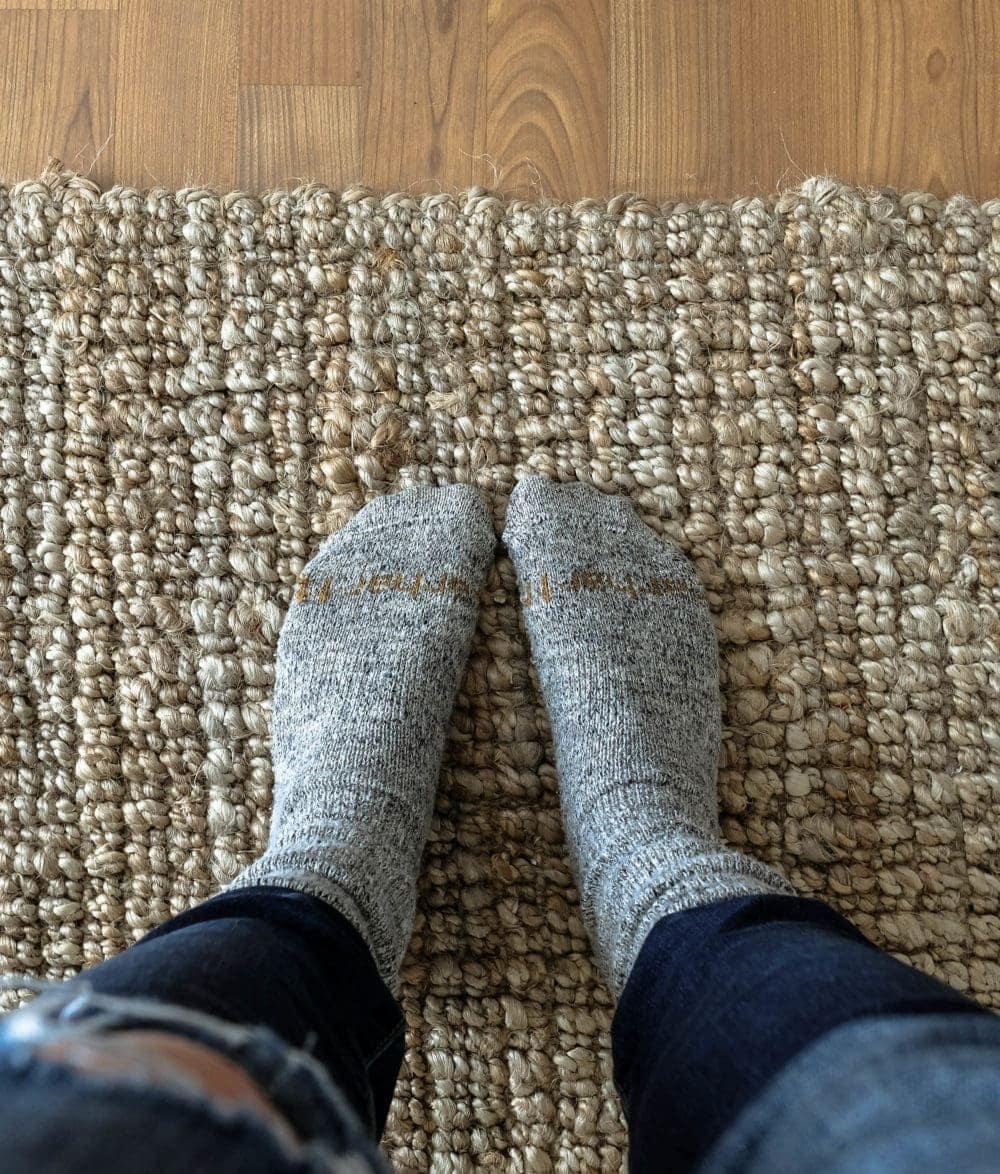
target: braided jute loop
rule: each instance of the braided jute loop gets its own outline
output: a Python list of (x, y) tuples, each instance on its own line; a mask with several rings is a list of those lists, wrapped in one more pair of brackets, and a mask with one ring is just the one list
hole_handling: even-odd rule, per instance
[[(881, 945), (1000, 1008), (1000, 610), (998, 308), (1000, 304), (1000, 203), (852, 188), (821, 177), (772, 199), (658, 204), (634, 195), (563, 205), (509, 201), (483, 190), (422, 196), (310, 187), (266, 194), (110, 189), (52, 169), (38, 180), (0, 188), (0, 952), (4, 972), (56, 979), (111, 955), (234, 876), (265, 844), (270, 804), (269, 712), (276, 639), (295, 579), (320, 542), (371, 497), (410, 483), (476, 482), (491, 493), (499, 524), (512, 483), (528, 469), (629, 495), (652, 526), (692, 555), (718, 621), (726, 706), (720, 804), (731, 842), (783, 867), (800, 892), (830, 900)], [(386, 1145), (400, 1170), (611, 1171), (621, 1168), (627, 1142), (609, 1071), (610, 1000), (596, 976), (565, 858), (550, 735), (527, 654), (510, 562), (502, 557), (484, 595), (479, 631), (455, 714), (403, 991), (410, 1041)]]

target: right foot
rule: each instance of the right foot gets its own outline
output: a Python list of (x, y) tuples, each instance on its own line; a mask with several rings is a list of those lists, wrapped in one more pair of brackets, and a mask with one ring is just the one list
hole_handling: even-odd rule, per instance
[(580, 892), (582, 913), (607, 983), (617, 998), (648, 933), (664, 915), (729, 897), (792, 890), (783, 877), (759, 861), (727, 848), (720, 834), (717, 807), (717, 776), (721, 729), (717, 638), (705, 597), (692, 564), (676, 546), (659, 538), (636, 514), (629, 501), (578, 483), (558, 484), (538, 475), (521, 479), (511, 495), (504, 538), (518, 575), (526, 624), (552, 728), (567, 841)]

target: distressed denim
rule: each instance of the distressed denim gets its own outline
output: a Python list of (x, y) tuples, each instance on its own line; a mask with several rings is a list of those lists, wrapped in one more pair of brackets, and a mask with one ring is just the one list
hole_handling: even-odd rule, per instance
[[(221, 895), (169, 921), (122, 954), (65, 983), (50, 986), (29, 1006), (0, 1020), (0, 1169), (11, 1174), (99, 1170), (108, 1174), (255, 1171), (386, 1171), (376, 1147), (387, 1115), (403, 1049), (403, 1019), (397, 1003), (383, 983), (359, 934), (339, 915), (316, 898), (288, 890), (262, 888)], [(168, 1030), (215, 1048), (250, 1074), (288, 1121), (301, 1144), (293, 1149), (263, 1118), (247, 1110), (223, 1109), (196, 1088), (144, 1084), (141, 1079), (90, 1075), (37, 1055), (36, 1045), (70, 1034), (85, 1035), (132, 1028)]]
[[(403, 1019), (360, 937), (343, 918), (309, 895), (267, 888), (222, 895), (168, 922), (128, 951), (64, 984), (48, 986), (33, 1004), (0, 1020), (0, 1169), (15, 1174), (100, 1170), (104, 1174), (341, 1171), (350, 1174), (388, 1169), (374, 1146), (385, 1124), (403, 1047)], [(877, 950), (842, 918), (817, 902), (783, 896), (734, 899), (663, 918), (645, 944), (617, 1009), (612, 1032), (615, 1073), (630, 1127), (630, 1170), (741, 1174), (949, 1172), (976, 1174), (1000, 1168), (1000, 1021), (954, 991)], [(219, 1105), (194, 1086), (145, 1083), (140, 1076), (95, 1076), (38, 1055), (39, 1042), (131, 1028), (161, 1028), (214, 1047), (249, 1073), (288, 1121), (299, 1143), (293, 1145), (263, 1117), (243, 1107)]]

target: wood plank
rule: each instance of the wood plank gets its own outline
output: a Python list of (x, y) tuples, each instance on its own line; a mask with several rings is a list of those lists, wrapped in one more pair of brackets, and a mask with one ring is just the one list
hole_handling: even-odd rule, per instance
[[(0, 0), (0, 46), (5, 64), (0, 90), (6, 116), (0, 135), (0, 174), (13, 178), (39, 173), (50, 154), (86, 172), (102, 183), (274, 182), (281, 171), (332, 176), (354, 172), (381, 187), (428, 188), (483, 183), (570, 199), (603, 190), (602, 151), (608, 154), (608, 184), (657, 196), (725, 196), (792, 185), (808, 173), (833, 172), (851, 181), (994, 196), (1000, 187), (999, 11), (994, 0), (647, 0), (176, 0), (120, 0), (86, 0)], [(239, 92), (240, 69), (249, 85), (360, 85), (355, 157), (347, 98)], [(302, 126), (309, 146), (289, 142), (289, 128)], [(331, 145), (317, 125), (349, 137)], [(260, 143), (251, 143), (248, 128), (256, 119)], [(609, 77), (602, 81), (602, 38)]]
[(579, 193), (604, 194), (608, 186), (608, 54), (609, 20), (607, 0), (490, 0), (488, 8), (486, 127), (486, 153), (501, 178), (504, 189), (531, 194)]
[(123, 182), (146, 186), (157, 183), (171, 186), (204, 183), (232, 186), (236, 177), (238, 0), (185, 0), (182, 19), (178, 19), (177, 6), (157, 0), (128, 0), (120, 13), (116, 118), (116, 170)]
[(363, 68), (362, 167), (366, 180), (377, 187), (428, 190), (490, 181), (494, 176), (484, 159), (486, 4), (439, 0), (370, 0), (366, 12), (368, 24)]
[(37, 176), (52, 156), (60, 159), (64, 166), (89, 174), (99, 183), (108, 183), (114, 172), (114, 152), (111, 140), (115, 104), (114, 69), (117, 15), (112, 12), (4, 12), (0, 12), (0, 58), (6, 65), (0, 76), (0, 105), (5, 113), (0, 129), (0, 170), (5, 180)]
[(0, 12), (7, 11), (29, 10), (40, 11), (113, 11), (119, 9), (119, 0), (0, 0)]
[(355, 84), (360, 80), (362, 28), (360, 0), (242, 0), (241, 35), (241, 79), (242, 83), (319, 85), (324, 84)]
[(868, 6), (858, 0), (862, 37), (873, 38), (880, 47), (878, 66), (885, 91), (896, 103), (892, 121), (900, 130), (891, 149), (866, 161), (865, 177), (889, 173), (889, 178), (880, 180), (902, 188), (924, 187), (939, 195), (980, 190), (979, 177), (980, 161), (995, 155), (995, 146), (982, 138), (977, 129), (975, 72), (977, 47), (965, 37), (964, 14), (969, 7), (960, 0), (934, 0), (911, 4), (908, 0), (894, 0), (885, 6)]
[(732, 141), (734, 178), (738, 187), (764, 191), (791, 185), (812, 174), (835, 174), (858, 183), (930, 188), (939, 192), (976, 188), (975, 94), (969, 82), (971, 46), (963, 44), (962, 5), (952, 0), (883, 0), (878, 4), (853, 0), (818, 6), (807, 0), (770, 0), (765, 6), (750, 0), (735, 0), (733, 19)]
[(610, 164), (612, 188), (639, 190), (650, 196), (724, 194), (731, 188), (730, 142), (729, 3), (724, 0), (612, 0), (609, 109), (611, 141)]
[(858, 172), (858, 160), (881, 131), (872, 104), (881, 98), (880, 86), (861, 94), (859, 25), (853, 0), (808, 7), (804, 0), (771, 0), (762, 6), (750, 0), (734, 0), (731, 21), (731, 123), (732, 183), (735, 189), (772, 191), (793, 186), (808, 175), (837, 173), (854, 177)]
[(318, 180), (332, 187), (343, 187), (360, 179), (359, 92), (356, 87), (299, 86), (243, 86), (240, 93), (239, 185), (252, 190), (288, 185), (303, 181)]
[(966, 119), (966, 138), (971, 153), (976, 159), (977, 181), (973, 190), (976, 194), (994, 196), (1000, 194), (1000, 151), (996, 148), (1000, 134), (1000, 68), (997, 63), (1000, 52), (1000, 11), (994, 0), (975, 0), (963, 8), (963, 26), (965, 43), (972, 46), (971, 100), (975, 109), (975, 125), (969, 126)]

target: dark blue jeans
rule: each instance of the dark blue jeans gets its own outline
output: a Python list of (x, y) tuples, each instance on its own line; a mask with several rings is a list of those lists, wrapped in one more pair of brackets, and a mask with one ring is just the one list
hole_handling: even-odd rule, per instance
[(839, 914), (817, 901), (792, 896), (735, 898), (666, 917), (656, 925), (643, 946), (617, 1008), (612, 1029), (614, 1074), (629, 1125), (631, 1171), (693, 1170), (737, 1117), (798, 1054), (847, 1023), (890, 1016), (970, 1014), (995, 1022), (981, 1007), (934, 979), (881, 952)]
[(268, 1027), (278, 1038), (316, 1058), (350, 1102), (368, 1135), (378, 1140), (384, 1127), (404, 1050), (404, 1022), (399, 1006), (379, 976), (371, 954), (358, 932), (341, 915), (316, 898), (293, 890), (259, 887), (217, 896), (159, 926), (129, 950), (73, 980), (100, 994), (125, 997), (137, 995), (204, 1013), (235, 1024)]
[[(207, 1170), (214, 1174), (326, 1174), (337, 1169), (388, 1171), (375, 1146), (386, 1120), (403, 1052), (404, 1023), (400, 1008), (380, 977), (364, 941), (347, 921), (315, 897), (285, 889), (251, 888), (216, 897), (165, 923), (124, 953), (42, 993), (28, 1007), (0, 1019), (0, 1168), (7, 1174), (64, 1174), (68, 1171), (100, 1171), (104, 1174), (190, 1174)], [(301, 1143), (293, 1148), (258, 1114), (215, 1106), (198, 1089), (86, 1074), (39, 1054), (41, 1044), (128, 1029), (167, 1030), (211, 1047), (247, 1071), (285, 1118)]]
[[(165, 924), (131, 949), (39, 998), (31, 1007), (6, 1018), (0, 1031), (0, 1133), (4, 1137), (5, 1171), (99, 1169), (114, 1174), (143, 1170), (321, 1170), (350, 1153), (361, 1168), (380, 1168), (373, 1146), (384, 1126), (403, 1049), (403, 1017), (358, 934), (340, 916), (311, 896), (283, 890), (253, 889), (215, 898)], [(851, 1023), (972, 1023), (1000, 1055), (997, 1021), (959, 994), (877, 950), (843, 919), (816, 901), (783, 897), (729, 900), (665, 918), (652, 930), (626, 987), (613, 1023), (614, 1071), (629, 1121), (631, 1171), (695, 1170), (732, 1130), (795, 1063)], [(38, 1058), (33, 1045), (56, 1031), (119, 1030), (137, 1026), (166, 1028), (214, 1045), (252, 1073), (308, 1144), (299, 1152), (284, 1151), (259, 1121), (224, 1119), (193, 1098), (87, 1079)], [(742, 1156), (726, 1170), (756, 1168)], [(751, 1144), (762, 1146), (759, 1120)], [(814, 1068), (798, 1084), (809, 1088)]]

